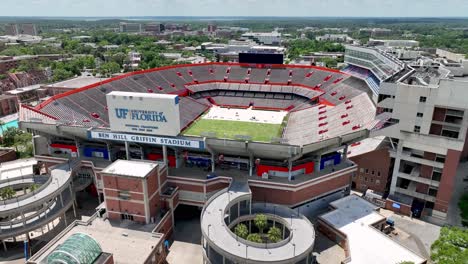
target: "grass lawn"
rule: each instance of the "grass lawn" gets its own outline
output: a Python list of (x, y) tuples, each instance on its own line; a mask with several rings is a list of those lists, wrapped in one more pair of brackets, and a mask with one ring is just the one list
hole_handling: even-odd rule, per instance
[(253, 141), (270, 142), (272, 138), (276, 138), (281, 136), (281, 124), (269, 124), (248, 122), (236, 121), (214, 120), (203, 119), (199, 119), (186, 130), (182, 133), (187, 136), (200, 136), (204, 132), (214, 132), (218, 138), (222, 138), (235, 139), (235, 135), (246, 135), (251, 136)]

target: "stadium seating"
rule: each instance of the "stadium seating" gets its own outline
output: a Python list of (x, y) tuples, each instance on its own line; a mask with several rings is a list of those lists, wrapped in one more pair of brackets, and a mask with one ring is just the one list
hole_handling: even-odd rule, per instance
[[(95, 87), (72, 93), (66, 96), (58, 96), (39, 106), (35, 110), (57, 117), (59, 121), (71, 125), (90, 127), (109, 127), (106, 94), (112, 91), (122, 91), (147, 93), (180, 94), (180, 125), (184, 128), (205, 112), (213, 105), (248, 108), (252, 106), (259, 109), (282, 109), (290, 112), (288, 123), (284, 130), (283, 137), (291, 144), (308, 144), (364, 129), (370, 129), (384, 122), (375, 119), (375, 107), (369, 97), (371, 93), (369, 86), (378, 85), (378, 80), (367, 72), (359, 71), (360, 76), (368, 76), (362, 79), (339, 73), (312, 67), (259, 68), (242, 66), (234, 64), (194, 64), (175, 67), (158, 69), (142, 73), (135, 73)], [(347, 67), (344, 71), (348, 72), (356, 69)]]

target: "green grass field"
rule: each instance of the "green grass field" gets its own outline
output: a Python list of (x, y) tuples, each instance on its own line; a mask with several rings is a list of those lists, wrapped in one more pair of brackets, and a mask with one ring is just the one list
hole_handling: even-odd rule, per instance
[(276, 138), (281, 136), (281, 124), (269, 124), (248, 122), (236, 121), (214, 120), (203, 119), (199, 119), (186, 130), (182, 133), (187, 136), (200, 136), (204, 132), (214, 132), (218, 138), (222, 138), (235, 139), (235, 135), (246, 135), (251, 136), (253, 141), (270, 142), (272, 138)]

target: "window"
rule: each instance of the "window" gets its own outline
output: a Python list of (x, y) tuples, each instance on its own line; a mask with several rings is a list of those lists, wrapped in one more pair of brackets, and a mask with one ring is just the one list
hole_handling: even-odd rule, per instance
[(445, 155), (441, 155), (437, 154), (435, 160), (437, 162), (445, 163)]
[(363, 180), (363, 176), (360, 176), (360, 180), (362, 181)]
[(365, 182), (369, 181), (368, 180), (367, 176), (366, 178), (365, 176)]
[(374, 178), (370, 178), (370, 182), (373, 183), (374, 182)]
[(423, 102), (422, 103), (426, 102), (427, 98), (423, 96), (420, 96), (419, 101), (419, 102)]
[(418, 112), (417, 115), (417, 117), (423, 117), (423, 113)]
[(437, 189), (429, 188), (428, 195), (435, 197), (437, 196)]
[(369, 173), (369, 169), (365, 169), (365, 173), (368, 174)]
[(380, 171), (378, 171), (377, 174), (378, 177), (382, 176), (381, 175)]
[(373, 171), (372, 169), (371, 174), (374, 175), (375, 173), (374, 169)]
[(420, 128), (422, 127), (419, 126), (414, 126), (414, 132), (419, 133), (420, 132)]
[(360, 172), (363, 173), (364, 172), (364, 168), (360, 168)]
[(380, 185), (380, 180), (376, 180), (375, 184), (376, 182), (376, 185)]
[(118, 193), (118, 197), (123, 200), (130, 200), (131, 196), (129, 192), (130, 191), (119, 191)]

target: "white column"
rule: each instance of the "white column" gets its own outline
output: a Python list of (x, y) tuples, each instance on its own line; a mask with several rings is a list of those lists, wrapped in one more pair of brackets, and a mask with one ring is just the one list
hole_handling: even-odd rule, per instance
[(129, 148), (129, 144), (126, 140), (125, 142), (125, 146), (126, 158), (128, 160), (132, 159), (130, 157)]
[(112, 157), (111, 152), (111, 144), (110, 143), (106, 143), (107, 150), (108, 154), (108, 160), (111, 161), (112, 160), (111, 155)]
[(142, 180), (143, 192), (144, 203), (145, 213), (145, 219), (147, 224), (151, 223), (150, 222), (150, 214), (149, 201), (148, 188), (146, 179), (144, 179)]
[(75, 139), (75, 145), (77, 149), (77, 158), (81, 157), (80, 156), (80, 145), (78, 141), (78, 140)]
[(398, 177), (399, 170), (401, 161), (401, 157), (403, 148), (403, 140), (400, 139), (397, 148), (396, 155), (393, 172), (392, 173), (392, 179), (390, 189), (390, 194), (394, 194), (396, 190), (396, 188)]
[(290, 160), (288, 160), (288, 180), (291, 181), (292, 179), (292, 161)]
[(347, 159), (348, 145), (345, 145), (344, 149), (343, 150), (343, 158), (342, 156), (343, 161), (346, 161)]
[(211, 172), (213, 172), (214, 174), (215, 170), (215, 154), (213, 153), (211, 153), (211, 162), (212, 160), (211, 165)]
[(61, 204), (62, 208), (64, 205), (63, 200), (62, 193), (59, 194)]
[(168, 165), (168, 159), (167, 150), (167, 146), (163, 145), (162, 147), (163, 153), (163, 160), (164, 164)]
[(314, 172), (319, 172), (320, 170), (321, 156), (317, 156), (314, 161)]

